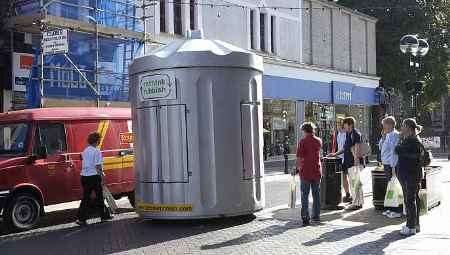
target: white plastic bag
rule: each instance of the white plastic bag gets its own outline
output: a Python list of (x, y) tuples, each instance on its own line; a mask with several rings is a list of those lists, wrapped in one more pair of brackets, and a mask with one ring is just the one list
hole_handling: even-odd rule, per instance
[(389, 182), (387, 186), (384, 204), (385, 207), (400, 207), (403, 203), (403, 194), (401, 186), (396, 176), (394, 175)]
[(296, 175), (292, 174), (291, 177), (291, 179), (289, 185), (289, 207), (293, 209), (295, 208), (296, 204), (296, 192), (297, 188)]
[(353, 199), (352, 204), (352, 206), (363, 206), (364, 202), (364, 197), (363, 193), (362, 184), (360, 177), (361, 166), (355, 166), (348, 169), (348, 174), (350, 186), (350, 193)]

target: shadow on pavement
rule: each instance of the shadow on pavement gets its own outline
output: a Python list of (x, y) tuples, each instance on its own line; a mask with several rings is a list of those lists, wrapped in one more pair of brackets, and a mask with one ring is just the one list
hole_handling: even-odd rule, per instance
[(238, 217), (207, 220), (185, 221), (144, 221), (132, 214), (131, 218), (120, 219), (104, 223), (95, 223), (83, 228), (71, 224), (62, 229), (50, 229), (46, 231), (32, 231), (0, 237), (0, 246), (1, 254), (62, 254), (66, 255), (73, 254), (107, 254), (126, 251), (178, 239), (200, 234), (221, 229), (225, 229), (239, 225), (246, 224), (254, 220), (255, 216)]
[(360, 244), (348, 249), (339, 255), (349, 255), (360, 254), (362, 250), (363, 251), (378, 251), (375, 253), (369, 253), (375, 255), (379, 254), (381, 255), (386, 253), (383, 250), (387, 247), (392, 243), (402, 239), (404, 238), (400, 235), (398, 230), (397, 230), (385, 234), (381, 236), (381, 238), (371, 242), (368, 242)]
[[(400, 219), (389, 219), (381, 215), (374, 214), (374, 208), (370, 208), (355, 212), (347, 216), (344, 216), (342, 219), (346, 221), (365, 223), (365, 224), (357, 226), (344, 228), (339, 228), (323, 234), (316, 239), (303, 243), (303, 245), (308, 246), (312, 246), (319, 245), (325, 242), (331, 243), (332, 242), (336, 242), (371, 231), (391, 225), (399, 224), (403, 221)], [(398, 232), (397, 230), (397, 235), (399, 235)]]
[[(288, 208), (286, 209), (282, 209), (278, 210), (273, 213), (273, 218), (280, 221), (301, 221), (301, 216), (300, 208), (298, 208), (292, 209)], [(329, 222), (338, 219), (342, 218), (345, 213), (345, 211), (341, 210), (333, 212), (327, 211), (321, 211), (321, 222)]]
[[(44, 228), (74, 222), (77, 220), (77, 209), (73, 208), (72, 209), (60, 210), (56, 211), (48, 212), (43, 216), (42, 216), (40, 221), (38, 225), (33, 229)], [(0, 238), (4, 235), (10, 234), (15, 232), (8, 231), (5, 227), (3, 222), (0, 222)], [(118, 208), (118, 214), (133, 212), (135, 210), (132, 208)]]
[(272, 225), (266, 228), (259, 230), (240, 236), (240, 237), (223, 242), (209, 245), (205, 245), (201, 246), (201, 249), (204, 250), (217, 249), (229, 246), (240, 245), (260, 240), (264, 238), (269, 238), (278, 235), (282, 234), (289, 230), (299, 228), (303, 225), (298, 222), (288, 222), (283, 225)]

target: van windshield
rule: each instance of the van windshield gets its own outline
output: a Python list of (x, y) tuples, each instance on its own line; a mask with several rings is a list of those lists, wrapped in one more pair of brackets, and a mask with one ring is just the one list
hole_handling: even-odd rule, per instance
[(29, 124), (25, 123), (12, 123), (10, 124), (0, 124), (0, 155), (14, 154), (22, 154), (26, 152), (27, 136)]

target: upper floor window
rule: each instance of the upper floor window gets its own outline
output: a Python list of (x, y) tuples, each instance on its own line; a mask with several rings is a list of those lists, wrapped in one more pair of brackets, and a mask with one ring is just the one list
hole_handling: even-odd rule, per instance
[(160, 32), (168, 32), (166, 31), (165, 18), (165, 8), (166, 10), (165, 0), (161, 0), (160, 3)]
[(182, 18), (181, 14), (182, 4), (181, 0), (175, 0), (174, 2), (173, 0), (174, 16), (174, 33), (177, 34), (181, 35), (182, 33)]
[(254, 10), (250, 10), (250, 41), (251, 49), (255, 49), (254, 34), (254, 20), (255, 12)]
[(195, 29), (195, 0), (190, 0), (190, 29), (193, 30)]
[(273, 53), (275, 53), (275, 39), (276, 37), (275, 32), (276, 34), (275, 27), (275, 16), (271, 16), (270, 22), (271, 32), (270, 41), (271, 39), (271, 47), (270, 51)]
[(268, 50), (266, 49), (265, 32), (265, 18), (266, 14), (262, 13), (260, 13), (260, 47), (261, 51), (264, 51)]

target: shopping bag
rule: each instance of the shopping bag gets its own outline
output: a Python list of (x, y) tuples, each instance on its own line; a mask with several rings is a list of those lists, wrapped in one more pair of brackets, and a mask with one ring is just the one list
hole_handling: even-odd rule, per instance
[(360, 175), (361, 167), (359, 166), (355, 166), (348, 169), (348, 174), (350, 185), (350, 193), (353, 199), (352, 202), (352, 206), (363, 206), (364, 202), (364, 198), (361, 179), (360, 180)]
[(384, 202), (384, 207), (400, 207), (403, 203), (403, 194), (401, 186), (396, 176), (394, 175), (388, 183)]
[(292, 173), (291, 178), (289, 185), (289, 207), (293, 209), (296, 207), (296, 196), (297, 184), (295, 176), (297, 176), (293, 174)]
[(419, 192), (419, 204), (416, 206), (419, 206), (419, 211), (420, 215), (422, 215), (427, 214), (428, 210), (427, 192), (427, 190), (425, 189), (420, 189)]
[(106, 200), (109, 207), (112, 212), (113, 213), (115, 214), (118, 208), (118, 207), (113, 196), (109, 190), (106, 185), (102, 185), (103, 195)]

